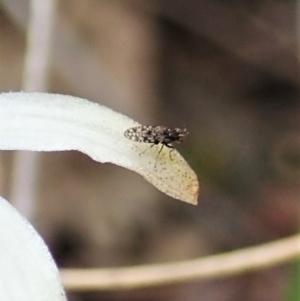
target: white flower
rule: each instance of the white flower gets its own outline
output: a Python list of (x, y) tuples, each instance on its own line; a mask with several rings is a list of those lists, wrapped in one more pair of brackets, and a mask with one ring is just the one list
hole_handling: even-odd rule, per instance
[(150, 149), (149, 144), (136, 142), (126, 138), (123, 134), (126, 130), (139, 124), (131, 119), (104, 106), (71, 96), (42, 93), (20, 93), (0, 93), (0, 149), (5, 150), (57, 151), (76, 150), (85, 153), (95, 160), (103, 163), (108, 162), (122, 166), (138, 173), (163, 192), (173, 197), (192, 204), (197, 204), (199, 188), (197, 177), (192, 169), (176, 150), (172, 151), (172, 160), (169, 154), (169, 149), (165, 147), (157, 158), (161, 145), (156, 145)]
[[(0, 149), (7, 150), (56, 151), (77, 150), (85, 153), (95, 160), (101, 162), (110, 162), (137, 172), (163, 192), (173, 197), (192, 204), (196, 204), (199, 190), (198, 181), (194, 172), (176, 150), (172, 151), (172, 160), (167, 147), (163, 148), (161, 153), (157, 156), (161, 146), (157, 144), (149, 149), (149, 144), (136, 142), (126, 138), (123, 133), (129, 128), (139, 125), (138, 123), (125, 116), (115, 112), (107, 108), (83, 99), (69, 96), (41, 93), (4, 93), (0, 94)], [(22, 218), (10, 204), (0, 197), (0, 300), (15, 301), (61, 301), (66, 300), (57, 269), (46, 246), (40, 237), (27, 221)]]
[(54, 262), (46, 246), (41, 238), (29, 223), (19, 215), (19, 214), (7, 201), (0, 197), (0, 300), (11, 301), (64, 301), (66, 298), (60, 280), (59, 274)]

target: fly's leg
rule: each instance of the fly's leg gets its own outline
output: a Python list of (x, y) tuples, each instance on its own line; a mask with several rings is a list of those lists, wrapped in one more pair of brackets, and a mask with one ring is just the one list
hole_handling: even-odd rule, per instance
[(169, 151), (169, 157), (172, 162), (173, 160), (171, 156), (171, 152), (174, 151), (174, 147), (172, 145), (166, 144), (164, 145), (167, 147), (172, 149)]
[(144, 151), (139, 154), (139, 156), (140, 156), (153, 147), (155, 144), (152, 144), (152, 145), (144, 150)]

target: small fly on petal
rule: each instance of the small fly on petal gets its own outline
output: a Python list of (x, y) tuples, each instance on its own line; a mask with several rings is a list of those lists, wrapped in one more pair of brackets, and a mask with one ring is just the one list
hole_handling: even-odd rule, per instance
[(170, 143), (182, 143), (188, 133), (187, 129), (175, 128), (170, 128), (163, 126), (154, 126), (144, 125), (142, 126), (138, 126), (127, 129), (124, 133), (124, 136), (129, 139), (138, 142), (144, 143), (148, 143), (152, 144), (150, 148), (156, 145), (161, 144), (162, 146), (158, 153), (156, 161), (164, 146), (172, 149), (169, 154), (172, 161), (171, 153), (174, 148)]

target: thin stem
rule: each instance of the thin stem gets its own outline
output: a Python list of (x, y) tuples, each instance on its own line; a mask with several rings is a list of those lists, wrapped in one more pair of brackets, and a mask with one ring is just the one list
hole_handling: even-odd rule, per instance
[[(33, 92), (47, 91), (47, 79), (49, 67), (49, 59), (51, 47), (52, 33), (54, 25), (55, 7), (55, 0), (30, 0), (30, 15), (27, 33), (27, 47), (25, 55), (23, 78), (23, 91)], [(11, 194), (11, 200), (15, 207), (29, 220), (33, 218), (35, 205), (34, 204), (37, 177), (40, 154), (31, 152), (19, 152), (15, 153), (13, 168)]]
[(71, 291), (84, 291), (117, 290), (133, 289), (177, 284), (187, 282), (214, 279), (227, 276), (231, 276), (274, 266), (290, 261), (300, 256), (300, 234), (291, 237), (258, 246), (223, 254), (215, 255), (203, 258), (167, 264), (159, 264), (126, 268), (96, 269), (61, 269), (62, 280), (65, 288)]

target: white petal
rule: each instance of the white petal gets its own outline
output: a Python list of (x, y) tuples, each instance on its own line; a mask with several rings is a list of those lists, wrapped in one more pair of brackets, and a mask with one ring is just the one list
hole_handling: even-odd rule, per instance
[(60, 282), (59, 274), (54, 262), (46, 246), (40, 237), (28, 222), (19, 215), (18, 213), (7, 201), (0, 197), (0, 300), (19, 301), (64, 301), (66, 298)]
[(77, 150), (85, 153), (95, 160), (101, 162), (110, 162), (135, 171), (141, 175), (163, 192), (173, 197), (192, 204), (197, 204), (199, 186), (196, 175), (186, 162), (177, 151), (173, 151), (170, 159), (169, 150), (165, 147), (157, 159), (157, 156), (160, 146), (155, 146), (147, 150), (149, 144), (134, 142), (124, 137), (124, 131), (131, 127), (139, 125), (138, 123), (127, 117), (103, 106), (72, 96), (41, 93), (6, 93), (0, 94), (0, 149), (7, 150), (56, 151), (71, 150)]

